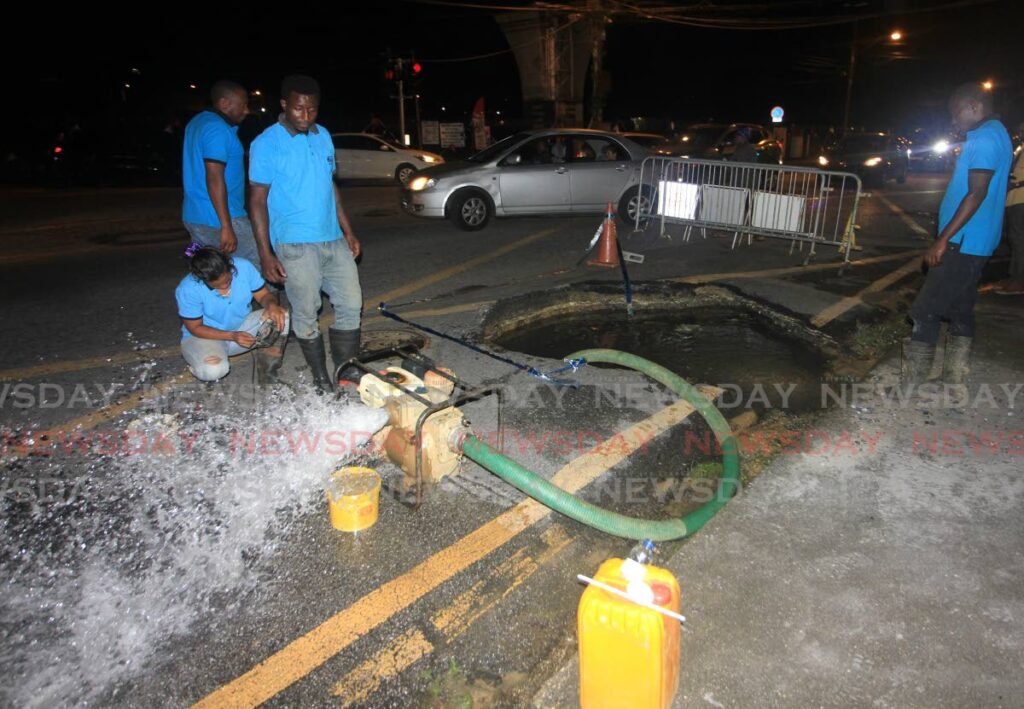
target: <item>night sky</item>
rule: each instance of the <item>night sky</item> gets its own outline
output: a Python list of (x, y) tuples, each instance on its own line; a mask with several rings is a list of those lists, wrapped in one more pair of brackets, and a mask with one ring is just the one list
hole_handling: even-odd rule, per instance
[[(147, 5), (145, 21), (137, 4), (100, 20), (95, 7), (58, 14), (42, 10), (7, 25), (9, 34), (33, 40), (20, 51), (7, 45), (5, 63), (34, 93), (30, 120), (17, 107), (5, 113), (4, 148), (44, 137), (75, 120), (85, 128), (128, 135), (157, 131), (176, 114), (183, 118), (202, 106), (206, 87), (225, 76), (264, 93), (271, 116), (281, 76), (297, 71), (320, 78), (325, 93), (320, 122), (335, 130), (359, 130), (374, 111), (393, 127), (397, 113), (389, 85), (382, 79), (384, 51), (417, 56), (425, 66), (419, 88), (424, 118), (466, 115), (479, 95), (514, 124), (521, 111), (517, 68), (512, 53), (472, 61), (436, 62), (509, 49), (490, 11), (394, 0), (365, 4), (302, 5), (286, 3), (273, 10), (224, 3)], [(767, 121), (770, 107), (781, 103), (794, 123), (827, 125), (840, 123), (853, 25), (757, 32), (687, 27), (643, 20), (629, 14), (616, 14), (608, 28), (605, 63), (611, 81), (605, 118), (649, 116), (680, 121), (708, 119)], [(858, 22), (861, 40), (854, 92), (853, 122), (871, 128), (903, 130), (948, 126), (944, 100), (952, 86), (965, 81), (993, 78), (1002, 115), (1013, 127), (1024, 118), (1024, 2), (1007, 0), (931, 12), (906, 12)], [(943, 2), (866, 0), (854, 2), (790, 2), (764, 5), (758, 17), (782, 17), (789, 13), (827, 18), (838, 13), (872, 14), (948, 4)], [(883, 38), (897, 26), (907, 36), (900, 47), (891, 47)]]

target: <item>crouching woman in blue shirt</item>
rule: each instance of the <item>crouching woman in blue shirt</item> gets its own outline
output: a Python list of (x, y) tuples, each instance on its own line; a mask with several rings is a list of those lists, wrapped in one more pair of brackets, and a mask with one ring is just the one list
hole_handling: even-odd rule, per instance
[[(260, 384), (276, 383), (288, 330), (289, 313), (280, 306), (255, 267), (246, 259), (238, 257), (233, 258), (217, 249), (193, 243), (186, 250), (190, 273), (182, 279), (175, 291), (179, 315), (182, 321), (182, 354), (196, 378), (202, 381), (217, 381), (229, 372), (229, 357), (247, 352), (257, 344), (257, 336), (265, 320), (271, 320), (277, 332), (286, 334), (284, 338), (256, 350), (257, 375)], [(264, 307), (253, 311), (251, 305), (253, 298)]]

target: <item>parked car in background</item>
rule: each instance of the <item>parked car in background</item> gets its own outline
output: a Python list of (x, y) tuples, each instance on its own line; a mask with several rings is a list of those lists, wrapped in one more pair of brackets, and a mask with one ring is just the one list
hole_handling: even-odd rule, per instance
[(952, 168), (960, 149), (959, 141), (953, 136), (940, 133), (928, 133), (921, 130), (912, 134), (908, 139), (908, 153), (909, 165), (912, 170), (929, 171), (946, 171)]
[(338, 178), (383, 179), (393, 179), (403, 185), (420, 169), (445, 162), (441, 156), (427, 151), (401, 146), (377, 135), (362, 133), (337, 133), (331, 135), (335, 148), (336, 174)]
[(663, 135), (655, 133), (635, 132), (622, 132), (616, 134), (632, 141), (645, 148), (653, 154), (667, 156), (677, 156), (681, 154), (685, 151), (685, 145), (673, 141)]
[(422, 217), (447, 218), (459, 228), (471, 231), (482, 229), (493, 216), (532, 215), (562, 213), (601, 214), (609, 201), (617, 206), (622, 219), (633, 219), (646, 196), (639, 193), (638, 180), (641, 161), (651, 153), (638, 144), (615, 133), (584, 129), (552, 129), (522, 132), (508, 137), (463, 161), (426, 168), (414, 177), (402, 192), (402, 203), (408, 213)]
[(878, 186), (891, 178), (900, 183), (905, 182), (909, 166), (908, 151), (905, 143), (894, 136), (883, 132), (864, 132), (862, 133), (850, 133), (832, 145), (827, 147), (818, 158), (818, 165), (823, 168), (832, 170), (852, 172), (860, 176), (864, 183)]
[(677, 143), (683, 146), (677, 154), (682, 157), (709, 159), (727, 159), (735, 152), (737, 133), (744, 128), (750, 131), (750, 142), (756, 149), (759, 163), (770, 164), (783, 164), (783, 151), (782, 144), (774, 138), (770, 132), (761, 125), (746, 123), (703, 123), (688, 126), (677, 134)]

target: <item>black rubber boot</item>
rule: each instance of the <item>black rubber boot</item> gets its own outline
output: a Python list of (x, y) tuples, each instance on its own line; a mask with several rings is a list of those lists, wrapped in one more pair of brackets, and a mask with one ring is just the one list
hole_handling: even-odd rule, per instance
[(925, 383), (932, 367), (937, 345), (911, 340), (904, 342), (901, 372), (901, 382), (902, 386), (913, 385), (919, 385)]
[(256, 350), (255, 359), (257, 382), (258, 386), (269, 386), (281, 383), (279, 378), (279, 374), (288, 338), (287, 334), (279, 337), (274, 345)]
[(318, 393), (332, 392), (333, 388), (326, 364), (326, 352), (323, 337), (319, 335), (309, 340), (297, 338), (304, 357), (310, 368), (314, 386)]
[(357, 383), (362, 373), (358, 369), (351, 367), (339, 370), (346, 361), (358, 356), (360, 349), (360, 328), (352, 330), (342, 330), (328, 329), (334, 370), (338, 382), (347, 381)]
[(969, 366), (970, 354), (973, 341), (972, 337), (954, 336), (950, 335), (947, 340), (943, 364), (942, 381), (948, 385), (963, 385), (969, 372)]

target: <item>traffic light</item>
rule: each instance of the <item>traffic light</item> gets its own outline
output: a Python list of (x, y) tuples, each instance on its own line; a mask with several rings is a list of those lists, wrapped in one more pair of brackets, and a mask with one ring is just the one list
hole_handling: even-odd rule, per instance
[(405, 81), (418, 79), (422, 71), (422, 64), (414, 59), (404, 59), (400, 57), (387, 59), (384, 70), (384, 77), (386, 81)]

